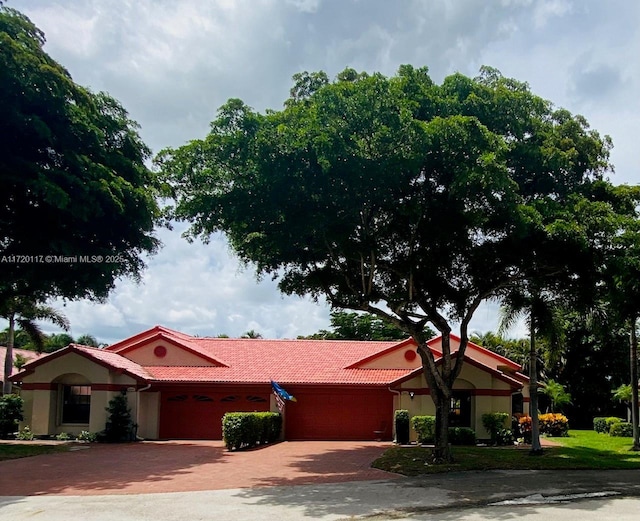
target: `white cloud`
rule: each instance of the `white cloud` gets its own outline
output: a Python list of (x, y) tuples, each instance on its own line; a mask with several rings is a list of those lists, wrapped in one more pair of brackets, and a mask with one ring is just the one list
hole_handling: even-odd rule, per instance
[[(640, 6), (637, 2), (499, 0), (409, 0), (401, 2), (382, 0), (216, 0), (87, 0), (83, 2), (62, 2), (55, 0), (8, 0), (8, 4), (26, 13), (47, 34), (46, 50), (69, 70), (76, 82), (113, 94), (142, 126), (141, 135), (154, 151), (205, 136), (218, 107), (231, 97), (239, 97), (258, 110), (281, 107), (289, 89), (291, 75), (302, 70), (325, 70), (331, 77), (346, 67), (393, 74), (400, 64), (428, 65), (435, 82), (456, 71), (474, 76), (482, 64), (494, 66), (507, 75), (529, 82), (533, 91), (574, 112), (585, 115), (594, 128), (613, 137), (617, 181), (638, 183), (638, 155), (635, 137), (640, 121), (640, 63), (640, 33), (638, 25)], [(105, 305), (74, 301), (63, 309), (72, 321), (74, 335), (90, 333), (105, 341), (115, 341), (158, 323), (191, 333), (205, 335), (225, 333), (235, 337), (252, 328), (268, 337), (294, 337), (328, 327), (328, 306), (295, 297), (282, 296), (270, 279), (257, 282), (252, 271), (241, 267), (222, 238), (216, 238), (208, 245), (187, 243), (177, 232), (160, 232), (166, 247), (151, 260), (140, 285), (122, 280)], [(471, 328), (484, 332), (497, 327), (497, 306), (489, 303), (477, 312)]]

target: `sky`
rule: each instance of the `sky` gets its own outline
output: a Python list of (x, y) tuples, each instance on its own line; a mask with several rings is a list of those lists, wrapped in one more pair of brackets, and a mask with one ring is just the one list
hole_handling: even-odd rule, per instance
[[(96, 91), (105, 91), (120, 101), (140, 127), (140, 136), (154, 152), (205, 137), (218, 108), (229, 98), (239, 98), (256, 110), (281, 109), (292, 84), (291, 78), (296, 72), (324, 70), (331, 78), (346, 67), (393, 76), (401, 64), (427, 66), (435, 83), (456, 72), (475, 77), (482, 65), (494, 66), (506, 76), (527, 82), (533, 92), (574, 113), (584, 115), (594, 129), (613, 138), (614, 184), (638, 184), (640, 160), (640, 1), (621, 0), (242, 0), (6, 0), (4, 4), (25, 13), (46, 35), (45, 51), (69, 70), (75, 82)], [(272, 280), (257, 280), (253, 269), (241, 266), (222, 235), (214, 237), (209, 244), (189, 243), (180, 236), (186, 225), (180, 223), (172, 230), (157, 231), (164, 246), (159, 253), (147, 260), (141, 283), (121, 279), (105, 304), (82, 301), (54, 303), (71, 321), (71, 335), (92, 334), (101, 342), (112, 343), (158, 324), (197, 336), (238, 335), (253, 329), (267, 338), (293, 338), (329, 327), (329, 308), (324, 301), (282, 296)], [(491, 301), (478, 309), (469, 329), (474, 332), (496, 331), (499, 305)], [(510, 335), (525, 335), (522, 323)], [(46, 332), (57, 331), (43, 323)]]

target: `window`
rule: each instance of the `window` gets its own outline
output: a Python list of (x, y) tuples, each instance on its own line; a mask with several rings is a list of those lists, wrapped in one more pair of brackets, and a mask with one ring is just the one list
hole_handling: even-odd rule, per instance
[(90, 417), (91, 386), (69, 385), (64, 385), (63, 390), (62, 423), (67, 423), (88, 424)]
[(471, 393), (468, 391), (454, 391), (450, 404), (449, 425), (452, 427), (471, 427)]

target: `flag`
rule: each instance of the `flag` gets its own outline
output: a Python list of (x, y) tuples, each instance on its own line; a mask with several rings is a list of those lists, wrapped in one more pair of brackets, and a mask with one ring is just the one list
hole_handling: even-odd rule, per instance
[(271, 379), (271, 383), (273, 391), (275, 395), (283, 400), (287, 400), (296, 402), (297, 401), (295, 397), (291, 395), (278, 384), (272, 380)]

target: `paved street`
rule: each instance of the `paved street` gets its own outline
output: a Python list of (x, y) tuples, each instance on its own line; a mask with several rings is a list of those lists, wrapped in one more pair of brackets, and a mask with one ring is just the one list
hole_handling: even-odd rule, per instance
[[(334, 521), (364, 519), (368, 521), (399, 520), (495, 520), (527, 519), (597, 521), (637, 519), (640, 508), (640, 471), (490, 471), (486, 472), (454, 473), (416, 478), (402, 478), (387, 480), (244, 488), (219, 490), (152, 494), (65, 496), (53, 495), (0, 497), (0, 521), (66, 521), (73, 519), (92, 521), (190, 521), (207, 520), (258, 521), (263, 520), (284, 521), (311, 520)], [(578, 493), (596, 493), (619, 494), (594, 500), (580, 500), (556, 504), (530, 504), (536, 500), (552, 500), (558, 496)], [(510, 502), (503, 506), (489, 506), (504, 501)]]

